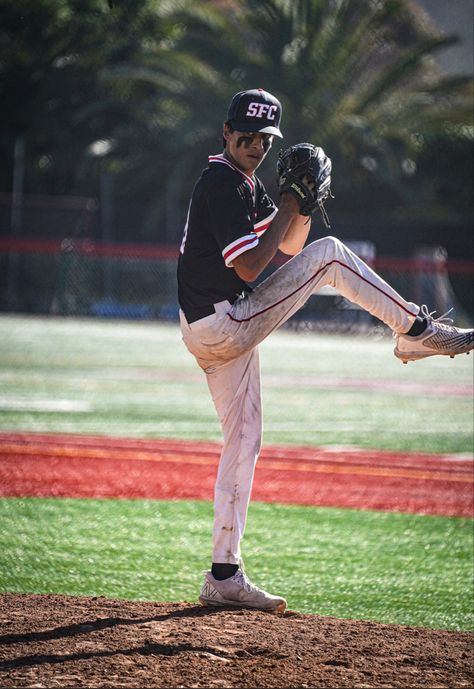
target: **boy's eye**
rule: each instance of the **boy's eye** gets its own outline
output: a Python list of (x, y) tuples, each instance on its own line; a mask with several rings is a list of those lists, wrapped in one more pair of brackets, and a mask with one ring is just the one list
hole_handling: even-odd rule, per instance
[[(261, 134), (258, 132), (244, 132), (244, 136), (251, 138), (252, 140), (259, 134)], [(266, 142), (268, 142), (272, 140), (272, 135), (267, 133), (263, 133), (265, 134), (262, 134), (262, 140)]]

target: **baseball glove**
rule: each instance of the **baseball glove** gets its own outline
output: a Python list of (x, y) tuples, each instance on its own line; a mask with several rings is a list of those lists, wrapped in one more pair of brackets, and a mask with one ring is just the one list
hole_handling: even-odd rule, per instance
[(333, 198), (331, 192), (331, 174), (332, 166), (331, 159), (327, 157), (322, 148), (309, 143), (301, 143), (279, 151), (277, 165), (278, 180), (280, 195), (284, 192), (291, 192), (299, 202), (301, 215), (310, 216), (317, 208), (320, 212), (326, 227), (330, 227), (329, 219), (324, 206), (324, 201), (329, 197)]

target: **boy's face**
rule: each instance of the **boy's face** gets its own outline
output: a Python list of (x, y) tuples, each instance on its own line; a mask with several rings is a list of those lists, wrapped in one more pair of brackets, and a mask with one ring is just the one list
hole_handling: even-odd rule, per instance
[(273, 139), (273, 135), (259, 132), (251, 132), (231, 131), (228, 125), (225, 123), (223, 135), (226, 141), (225, 156), (247, 175), (251, 176), (261, 163), (271, 147)]

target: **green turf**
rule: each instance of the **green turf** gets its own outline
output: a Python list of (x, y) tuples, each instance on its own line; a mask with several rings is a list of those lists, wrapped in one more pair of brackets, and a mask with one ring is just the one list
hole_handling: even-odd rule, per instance
[[(290, 607), (326, 615), (453, 629), (472, 629), (472, 522), (467, 520), (252, 503), (245, 541), (246, 567), (256, 582), (288, 596)], [(220, 440), (220, 430), (202, 373), (184, 348), (176, 325), (0, 316), (0, 430), (66, 432), (142, 437), (167, 437)], [(404, 367), (393, 356), (391, 338), (369, 336), (297, 335), (287, 331), (275, 333), (261, 346), (266, 443), (341, 445), (470, 454), (473, 448), (472, 397), (458, 393), (472, 385), (472, 357), (434, 358)], [(209, 503), (196, 502), (45, 500), (32, 498), (0, 500), (0, 590), (100, 595), (159, 600), (195, 600), (211, 549), (212, 510)]]
[[(290, 608), (323, 615), (456, 630), (473, 630), (472, 520), (336, 509), (288, 506), (252, 503), (244, 546), (246, 569), (255, 582), (287, 596)], [(15, 498), (0, 499), (0, 591), (44, 592), (165, 601), (196, 601), (204, 570), (208, 565), (212, 516), (211, 503), (186, 501), (98, 500)]]
[[(0, 316), (0, 430), (85, 433), (142, 437), (170, 437), (218, 441), (222, 437), (203, 375), (181, 341), (178, 326), (155, 323), (20, 317)], [(265, 443), (339, 445), (449, 453), (473, 453), (473, 406), (470, 394), (453, 394), (464, 388), (468, 393), (473, 381), (472, 357), (436, 357), (404, 366), (392, 354), (394, 342), (390, 337), (301, 334), (283, 331), (272, 334), (261, 346), (264, 402)]]

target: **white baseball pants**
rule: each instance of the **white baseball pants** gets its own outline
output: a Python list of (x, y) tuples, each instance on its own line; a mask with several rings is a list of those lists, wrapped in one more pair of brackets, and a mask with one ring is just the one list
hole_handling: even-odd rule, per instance
[(205, 373), (209, 389), (222, 427), (223, 441), (214, 494), (213, 562), (238, 564), (240, 559), (240, 544), (244, 532), (256, 461), (260, 452), (262, 437), (262, 418), (261, 391), (258, 344), (302, 307), (311, 294), (330, 284), (343, 296), (378, 318), (398, 334), (409, 330), (419, 311), (419, 306), (405, 300), (344, 244), (334, 237), (326, 237), (308, 245), (298, 254), (273, 273), (252, 292), (232, 305), (227, 301), (215, 304), (215, 313), (189, 325), (181, 311), (180, 316), (183, 341)]

